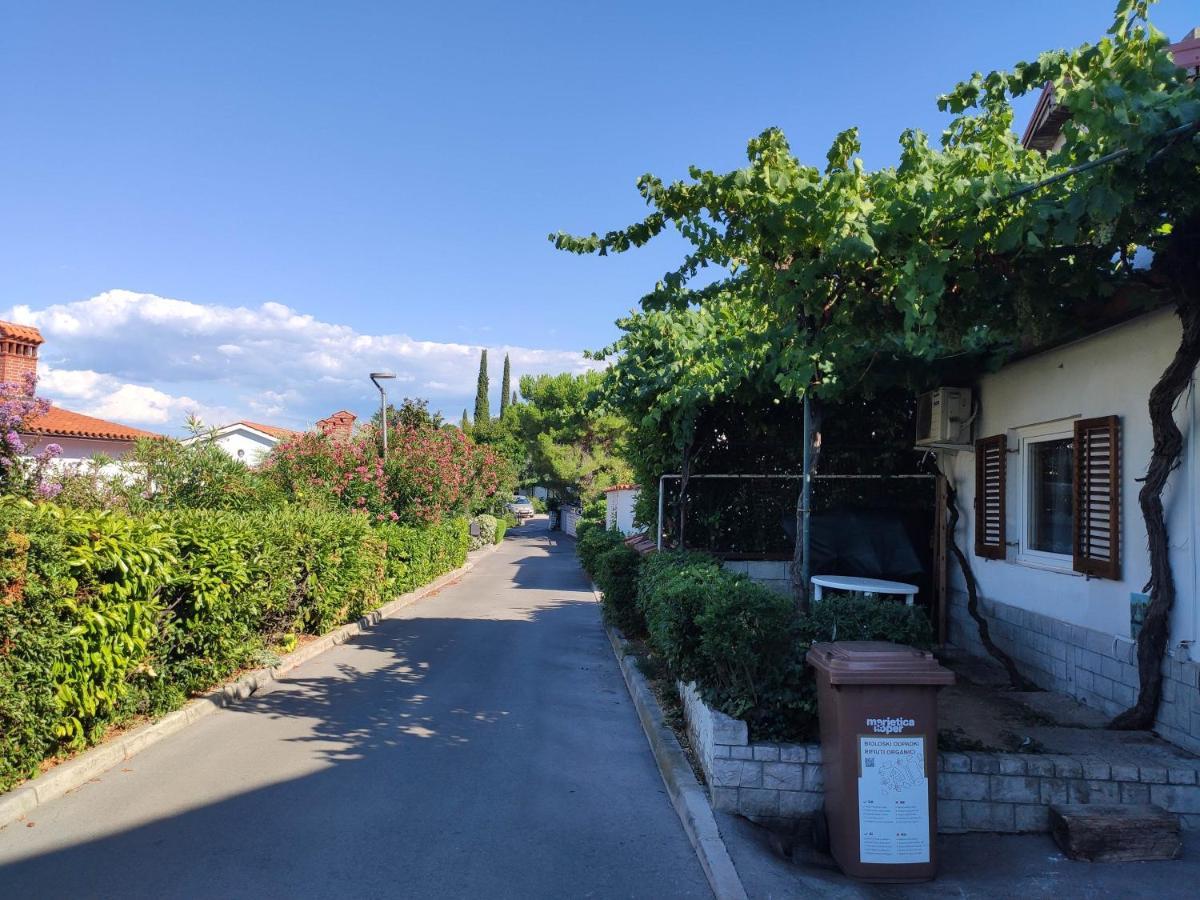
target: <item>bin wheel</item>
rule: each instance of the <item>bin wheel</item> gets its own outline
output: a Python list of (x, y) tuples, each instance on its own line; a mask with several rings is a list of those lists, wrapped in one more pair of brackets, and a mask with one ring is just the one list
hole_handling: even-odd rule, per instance
[(812, 840), (814, 848), (822, 853), (829, 853), (830, 841), (829, 829), (825, 811), (824, 804), (816, 811), (812, 819)]

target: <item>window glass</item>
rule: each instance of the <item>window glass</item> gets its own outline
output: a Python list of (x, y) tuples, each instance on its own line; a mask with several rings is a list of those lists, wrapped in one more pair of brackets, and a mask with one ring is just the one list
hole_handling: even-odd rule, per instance
[(1034, 442), (1029, 447), (1031, 484), (1030, 523), (1030, 549), (1043, 552), (1067, 555), (1072, 553), (1073, 503), (1073, 441), (1070, 437)]

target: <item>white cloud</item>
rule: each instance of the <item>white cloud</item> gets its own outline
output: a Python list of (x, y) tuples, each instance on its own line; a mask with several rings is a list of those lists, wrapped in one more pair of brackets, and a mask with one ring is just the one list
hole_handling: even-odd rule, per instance
[[(473, 401), (480, 347), (476, 345), (422, 341), (400, 334), (362, 334), (348, 326), (322, 321), (272, 301), (255, 308), (202, 304), (115, 289), (84, 300), (36, 308), (20, 305), (0, 312), (0, 318), (39, 327), (46, 341), (41, 349), (41, 393), (71, 409), (127, 423), (177, 432), (188, 412), (198, 412), (210, 425), (245, 417), (291, 427), (303, 427), (341, 407), (369, 416), (378, 397), (365, 374), (378, 368), (397, 372), (397, 384), (420, 385), (434, 408), (455, 412)], [(595, 366), (576, 351), (489, 346), (495, 388), (503, 355), (509, 353), (514, 375), (581, 370)]]

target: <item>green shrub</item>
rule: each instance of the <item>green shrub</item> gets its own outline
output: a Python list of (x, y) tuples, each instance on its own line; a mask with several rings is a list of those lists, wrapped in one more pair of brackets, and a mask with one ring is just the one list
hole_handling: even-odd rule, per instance
[(699, 637), (700, 673), (709, 701), (731, 716), (745, 719), (756, 733), (779, 733), (803, 723), (812, 710), (812, 694), (805, 686), (802, 651), (794, 639), (796, 617), (792, 599), (774, 592), (743, 577), (724, 574), (717, 590), (710, 592), (695, 621)]
[(478, 535), (469, 535), (468, 550), (474, 551), (496, 543), (496, 536), (500, 521), (494, 516), (487, 514), (481, 514), (473, 517), (469, 522), (478, 527)]
[(800, 622), (799, 639), (807, 644), (824, 641), (843, 640), (885, 640), (927, 649), (933, 645), (932, 627), (922, 609), (891, 600), (881, 600), (856, 593), (831, 597), (827, 595), (820, 603), (811, 604), (810, 613)]
[(621, 543), (615, 545), (600, 553), (595, 559), (595, 578), (597, 585), (603, 593), (603, 609), (607, 620), (628, 635), (639, 635), (645, 632), (645, 624), (636, 602), (638, 574), (642, 557), (634, 550)]
[[(650, 647), (676, 678), (695, 682), (706, 700), (721, 711), (747, 721), (756, 739), (808, 739), (815, 735), (816, 719), (815, 686), (811, 670), (805, 666), (805, 654), (813, 642), (835, 640), (886, 640), (922, 647), (930, 646), (931, 630), (922, 610), (859, 596), (827, 598), (804, 617), (795, 612), (791, 599), (722, 569), (717, 559), (695, 552), (659, 552), (642, 560), (637, 580), (637, 607), (644, 618)], [(588, 541), (599, 541), (589, 533)]]
[(495, 534), (494, 543), (498, 544), (502, 542), (507, 531), (511, 526), (507, 516), (498, 520)]
[(436, 525), (419, 527), (388, 524), (377, 529), (387, 544), (387, 585), (390, 594), (397, 595), (409, 592), (464, 564), (468, 550), (469, 536), (467, 519), (455, 518)]
[(696, 680), (703, 668), (699, 657), (700, 637), (697, 618), (712, 597), (727, 589), (735, 577), (721, 569), (716, 560), (704, 555), (690, 552), (665, 552), (652, 554), (646, 561), (638, 589), (637, 604), (645, 619), (651, 646), (677, 676), (685, 681)]
[(624, 538), (618, 531), (606, 531), (602, 525), (592, 524), (586, 524), (577, 529), (576, 538), (576, 552), (585, 571), (592, 578), (596, 578), (596, 564), (600, 555), (611, 548), (623, 545)]
[(137, 715), (162, 713), (247, 666), (260, 664), (266, 650), (291, 648), (298, 632), (319, 633), (356, 619), (395, 594), (411, 590), (464, 563), (467, 550), (467, 522), (459, 518), (424, 527), (373, 526), (365, 515), (323, 508), (281, 506), (262, 512), (188, 510), (140, 515), (77, 510), (10, 499), (0, 500), (0, 792), (35, 773), (43, 758), (96, 741), (111, 727)]

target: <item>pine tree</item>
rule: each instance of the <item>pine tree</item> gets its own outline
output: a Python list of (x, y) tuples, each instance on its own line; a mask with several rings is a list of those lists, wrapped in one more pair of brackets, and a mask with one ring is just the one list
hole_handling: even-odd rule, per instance
[(504, 360), (500, 401), (500, 409), (499, 415), (502, 420), (505, 413), (510, 404), (511, 382), (511, 375), (509, 355), (506, 353)]
[(462, 415), (462, 419), (460, 424), (460, 428), (464, 434), (469, 432), (470, 428), (470, 421), (469, 421), (467, 409), (464, 408)]
[(474, 424), (479, 425), (486, 425), (490, 420), (490, 407), (488, 395), (489, 387), (489, 382), (487, 364), (487, 349), (482, 349), (477, 384), (477, 392), (475, 401)]

